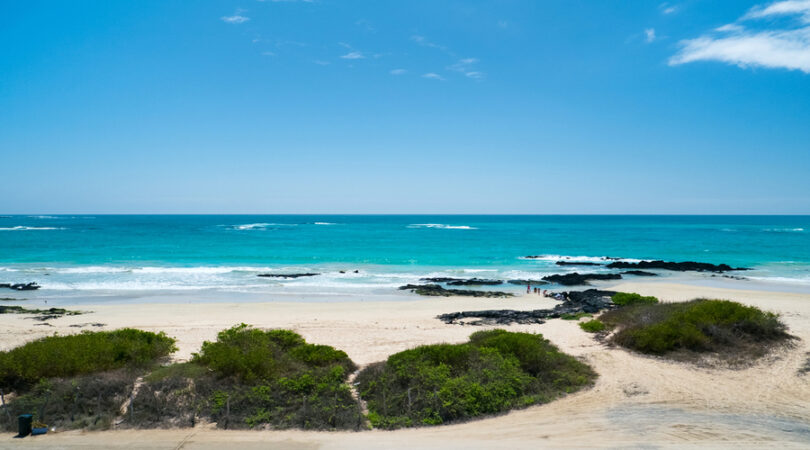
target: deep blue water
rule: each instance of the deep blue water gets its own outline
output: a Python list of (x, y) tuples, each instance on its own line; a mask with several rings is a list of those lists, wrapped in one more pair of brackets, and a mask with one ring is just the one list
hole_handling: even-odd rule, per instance
[[(0, 282), (38, 281), (45, 289), (103, 289), (228, 288), (248, 290), (267, 287), (302, 286), (338, 288), (390, 288), (427, 274), (459, 274), (520, 278), (561, 271), (553, 262), (564, 256), (597, 261), (604, 256), (633, 259), (691, 260), (756, 268), (746, 276), (810, 284), (810, 216), (471, 216), (261, 215), (144, 215), (76, 216), (0, 216)], [(321, 277), (284, 282), (257, 279), (257, 272), (313, 270), (326, 274)], [(536, 261), (521, 258), (528, 255), (549, 255)]]

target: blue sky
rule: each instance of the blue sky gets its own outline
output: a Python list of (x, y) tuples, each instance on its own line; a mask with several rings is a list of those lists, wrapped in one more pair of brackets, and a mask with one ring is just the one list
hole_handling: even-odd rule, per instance
[(0, 4), (0, 155), (4, 168), (0, 184), (0, 213), (669, 213), (810, 213), (810, 1), (685, 0), (668, 2), (542, 1), (151, 1), (130, 2), (65, 2), (5, 1)]

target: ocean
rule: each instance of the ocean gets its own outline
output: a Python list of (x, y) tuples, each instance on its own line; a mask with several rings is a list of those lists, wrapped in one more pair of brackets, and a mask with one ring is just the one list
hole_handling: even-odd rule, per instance
[[(427, 276), (475, 277), (505, 279), (535, 279), (552, 273), (609, 271), (603, 267), (560, 267), (554, 263), (562, 259), (602, 263), (609, 257), (631, 260), (655, 259), (722, 263), (754, 269), (736, 274), (762, 286), (784, 286), (797, 291), (810, 291), (810, 216), (512, 216), (488, 215), (27, 215), (0, 216), (0, 283), (36, 282), (43, 287), (36, 295), (107, 295), (118, 292), (175, 291), (211, 291), (241, 293), (272, 293), (364, 295), (397, 293), (397, 287)], [(288, 280), (257, 277), (261, 273), (294, 273), (315, 272), (321, 275)], [(694, 281), (719, 282), (725, 280), (708, 274), (660, 273), (664, 277), (692, 277)], [(510, 285), (499, 289), (526, 289)]]

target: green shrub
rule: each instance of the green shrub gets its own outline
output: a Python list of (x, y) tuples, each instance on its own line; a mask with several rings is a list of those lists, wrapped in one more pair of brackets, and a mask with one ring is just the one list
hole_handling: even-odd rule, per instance
[(592, 317), (592, 314), (584, 312), (579, 312), (574, 314), (568, 313), (563, 314), (559, 317), (564, 320), (578, 320), (582, 318), (591, 317)]
[(110, 428), (120, 412), (120, 408), (131, 392), (138, 372), (126, 369), (117, 370), (65, 378), (43, 379), (26, 392), (14, 398), (8, 405), (12, 420), (8, 422), (6, 414), (0, 414), (0, 425), (8, 431), (15, 430), (17, 425), (14, 419), (20, 414), (33, 414), (35, 420), (43, 422), (60, 430), (73, 429), (101, 430)]
[(611, 338), (614, 343), (644, 353), (662, 355), (678, 351), (699, 352), (714, 352), (724, 358), (743, 356), (754, 358), (763, 355), (771, 344), (790, 338), (786, 331), (786, 327), (775, 314), (729, 301), (700, 299), (684, 303), (640, 304), (626, 307), (604, 313), (601, 318), (607, 325), (619, 329)]
[(606, 329), (606, 325), (601, 321), (597, 319), (594, 319), (589, 321), (579, 323), (580, 328), (585, 331), (591, 333), (595, 333), (603, 331)]
[(43, 378), (68, 377), (123, 368), (145, 367), (159, 358), (164, 357), (176, 350), (174, 339), (168, 337), (163, 333), (155, 333), (132, 329), (122, 329), (113, 331), (90, 332), (86, 331), (79, 334), (62, 336), (56, 335), (36, 340), (6, 352), (0, 352), (0, 387), (10, 390), (30, 387)]
[(549, 401), (563, 394), (575, 391), (591, 383), (597, 377), (590, 367), (561, 352), (540, 335), (493, 330), (474, 333), (465, 344), (440, 344), (423, 346), (391, 355), (387, 361), (370, 365), (358, 375), (357, 380), (361, 397), (367, 401), (371, 426), (382, 428), (395, 428), (423, 425), (434, 425), (457, 421)]
[(640, 294), (632, 293), (618, 292), (612, 296), (613, 303), (619, 306), (625, 306), (639, 304), (654, 304), (660, 302), (657, 298), (653, 296), (641, 296)]
[(204, 342), (199, 353), (193, 355), (193, 362), (209, 367), (223, 377), (233, 377), (248, 383), (266, 379), (282, 377), (308, 368), (329, 367), (333, 365), (340, 365), (348, 375), (357, 368), (344, 352), (328, 346), (307, 344), (301, 336), (289, 330), (260, 330), (242, 324), (218, 333), (217, 342)]
[(309, 344), (298, 334), (287, 330), (259, 330), (243, 324), (218, 333), (217, 341), (204, 343), (199, 354), (195, 354), (191, 362), (164, 367), (147, 376), (134, 402), (135, 408), (134, 421), (130, 426), (146, 428), (180, 426), (192, 426), (200, 419), (217, 423), (220, 428), (249, 428), (260, 427), (320, 429), (357, 429), (363, 424), (363, 417), (346, 381), (347, 376), (357, 368), (345, 353), (328, 346)]

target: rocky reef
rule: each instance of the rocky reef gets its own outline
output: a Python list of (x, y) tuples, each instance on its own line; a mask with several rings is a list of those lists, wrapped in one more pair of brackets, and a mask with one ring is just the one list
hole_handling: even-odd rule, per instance
[(609, 264), (605, 267), (617, 269), (658, 269), (674, 271), (681, 271), (714, 272), (718, 273), (722, 272), (731, 271), (750, 270), (747, 268), (734, 268), (726, 264), (716, 264), (695, 262), (691, 261), (681, 262), (671, 262), (660, 260), (654, 260), (652, 261), (642, 261), (635, 263), (620, 261), (616, 261)]
[(448, 289), (436, 284), (429, 284), (421, 285), (409, 284), (404, 286), (399, 287), (399, 290), (409, 290), (416, 294), (426, 296), (441, 296), (445, 297), (456, 296), (484, 297), (491, 298), (500, 298), (513, 297), (512, 293), (493, 291), (482, 291), (462, 289)]
[(563, 302), (550, 309), (542, 309), (526, 311), (512, 310), (489, 310), (456, 312), (439, 315), (437, 318), (448, 324), (481, 325), (507, 325), (515, 323), (522, 324), (540, 324), (551, 318), (558, 318), (564, 315), (575, 315), (579, 313), (595, 313), (614, 307), (611, 298), (616, 292), (602, 290), (591, 289), (584, 291), (562, 292)]
[(14, 284), (4, 283), (0, 283), (0, 288), (6, 288), (19, 291), (28, 291), (40, 289), (41, 285), (40, 287), (36, 282), (32, 282), (28, 283), (20, 283)]
[(565, 286), (587, 285), (592, 280), (614, 280), (623, 278), (620, 274), (611, 273), (603, 274), (598, 274), (594, 273), (588, 274), (580, 274), (575, 272), (570, 274), (558, 275), (552, 275), (543, 277), (543, 280)]
[(630, 270), (622, 272), (622, 275), (646, 276), (659, 276), (656, 273), (639, 270)]

